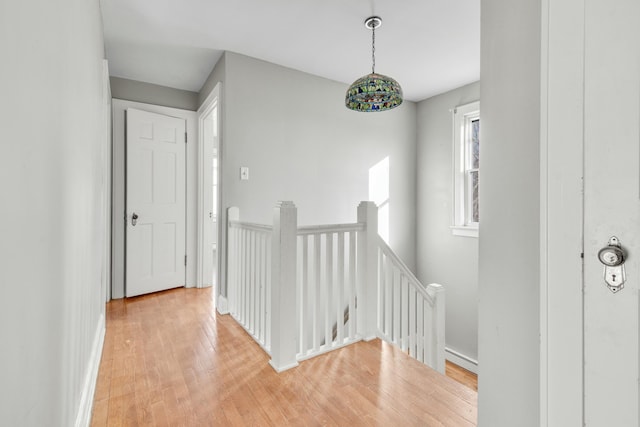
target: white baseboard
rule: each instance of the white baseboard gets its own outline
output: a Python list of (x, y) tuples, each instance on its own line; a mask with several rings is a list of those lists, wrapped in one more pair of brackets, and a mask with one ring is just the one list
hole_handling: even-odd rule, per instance
[(229, 314), (228, 303), (227, 298), (221, 295), (217, 295), (217, 310), (219, 314), (224, 315)]
[(87, 427), (90, 425), (92, 413), (94, 396), (97, 382), (105, 335), (105, 319), (104, 314), (101, 314), (97, 327), (93, 343), (88, 367), (81, 396), (79, 410), (76, 418), (75, 427)]
[(277, 373), (281, 373), (287, 370), (297, 367), (300, 364), (296, 361), (295, 361), (280, 367), (277, 367), (274, 363), (272, 358), (269, 362), (269, 364)]
[(471, 358), (463, 354), (449, 348), (445, 348), (445, 359), (455, 364), (476, 374), (478, 370), (478, 361)]

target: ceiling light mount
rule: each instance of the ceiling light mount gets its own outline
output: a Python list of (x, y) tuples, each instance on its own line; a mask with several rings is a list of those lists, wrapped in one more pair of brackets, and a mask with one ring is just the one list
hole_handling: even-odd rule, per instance
[(364, 24), (367, 29), (371, 30), (379, 28), (382, 24), (382, 20), (380, 17), (376, 16), (371, 16), (364, 21)]
[(401, 87), (397, 81), (392, 78), (375, 72), (375, 30), (382, 25), (382, 19), (377, 16), (371, 16), (364, 21), (364, 27), (372, 31), (372, 72), (369, 74), (358, 79), (348, 88), (345, 99), (345, 103), (346, 107), (354, 111), (367, 112), (372, 112), (390, 110), (400, 105), (403, 101), (403, 96)]

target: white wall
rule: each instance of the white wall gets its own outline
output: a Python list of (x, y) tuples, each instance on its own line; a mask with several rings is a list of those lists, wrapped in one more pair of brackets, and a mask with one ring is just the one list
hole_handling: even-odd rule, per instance
[(480, 83), (476, 82), (420, 102), (417, 107), (417, 219), (416, 229), (417, 247), (417, 277), (424, 283), (438, 283), (446, 286), (446, 347), (466, 357), (461, 361), (449, 352), (446, 357), (475, 371), (477, 358), (478, 304), (478, 238), (452, 235), (450, 228), (452, 224), (453, 182), (453, 129), (451, 108), (478, 100), (480, 96)]
[(197, 217), (197, 158), (198, 148), (197, 125), (197, 112), (129, 101), (113, 99), (113, 209), (112, 213), (113, 225), (112, 290), (112, 297), (116, 299), (125, 297), (125, 228), (124, 224), (125, 206), (125, 112), (126, 108), (135, 108), (140, 110), (182, 118), (186, 120), (188, 138), (186, 159), (187, 163), (187, 192), (186, 196), (187, 214), (186, 218), (187, 222), (186, 247), (188, 260), (186, 272), (186, 287), (194, 287), (196, 283)]
[(480, 85), (481, 113), (482, 169), (480, 173), (480, 214), (481, 222), (479, 247), (479, 426), (484, 427), (538, 426), (540, 417), (539, 376), (540, 346), (540, 177), (541, 15), (539, 2), (527, 0), (481, 0), (481, 81)]
[[(218, 83), (225, 81), (226, 71), (226, 52), (224, 52), (214, 67), (204, 83), (198, 94), (198, 108), (200, 108), (210, 94)], [(222, 88), (224, 91), (224, 84)]]
[(172, 88), (154, 84), (116, 77), (111, 77), (110, 79), (113, 98), (138, 102), (155, 105), (195, 111), (198, 107), (198, 93), (189, 91)]
[[(104, 51), (98, 0), (33, 0), (28, 2), (1, 2), (0, 7), (0, 50), (3, 64), (0, 68), (0, 124), (3, 152), (0, 158), (0, 193), (3, 199), (0, 214), (0, 286), (2, 290), (0, 301), (0, 424), (8, 426), (70, 426), (85, 416), (81, 412), (82, 392), (88, 393), (87, 381), (98, 358), (104, 324), (104, 295), (100, 292), (104, 253), (104, 174), (107, 161), (104, 157), (103, 63)], [(84, 402), (91, 402), (92, 396), (85, 394)]]
[[(356, 113), (345, 108), (344, 99), (347, 85), (237, 54), (228, 52), (224, 56), (226, 78), (223, 97), (223, 134), (221, 150), (222, 180), (222, 207), (239, 206), (241, 219), (268, 224), (272, 221), (272, 210), (278, 200), (292, 200), (298, 205), (299, 225), (348, 222), (355, 222), (358, 202), (369, 199), (369, 169), (386, 157), (390, 158), (390, 244), (411, 269), (415, 267), (415, 181), (416, 111), (415, 104), (407, 101), (396, 109), (382, 113)], [(249, 167), (250, 179), (242, 182), (238, 174), (241, 166)]]

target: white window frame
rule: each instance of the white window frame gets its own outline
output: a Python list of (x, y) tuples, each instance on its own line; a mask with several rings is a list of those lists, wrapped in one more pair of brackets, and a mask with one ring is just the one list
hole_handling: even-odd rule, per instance
[(479, 223), (471, 219), (472, 203), (471, 185), (469, 177), (470, 167), (471, 122), (480, 118), (480, 101), (470, 103), (456, 107), (453, 111), (453, 184), (454, 190), (453, 216), (451, 230), (453, 235), (468, 237), (478, 237)]

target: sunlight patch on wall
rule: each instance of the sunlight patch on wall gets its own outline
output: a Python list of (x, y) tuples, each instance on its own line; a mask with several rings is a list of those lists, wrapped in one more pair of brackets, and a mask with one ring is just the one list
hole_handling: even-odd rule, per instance
[(375, 165), (369, 169), (369, 200), (374, 202), (378, 207), (378, 232), (385, 242), (389, 243), (389, 232), (390, 216), (389, 207), (390, 203), (389, 178), (389, 157), (386, 157)]

